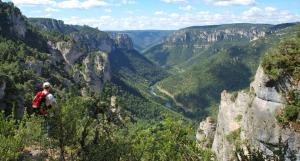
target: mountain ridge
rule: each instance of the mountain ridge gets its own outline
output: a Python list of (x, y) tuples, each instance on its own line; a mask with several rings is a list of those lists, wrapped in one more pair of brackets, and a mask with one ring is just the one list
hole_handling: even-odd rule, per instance
[[(183, 104), (185, 108), (194, 109), (193, 113), (187, 113), (186, 116), (193, 117), (198, 117), (202, 115), (208, 115), (206, 109), (217, 104), (220, 97), (219, 93), (225, 89), (232, 91), (233, 90), (238, 90), (246, 87), (250, 82), (251, 77), (253, 76), (258, 65), (261, 57), (265, 53), (267, 49), (273, 46), (278, 42), (285, 37), (289, 37), (295, 33), (295, 28), (296, 24), (292, 23), (290, 24), (283, 24), (276, 26), (270, 25), (259, 27), (263, 29), (261, 37), (251, 41), (250, 37), (245, 38), (238, 36), (236, 40), (233, 36), (231, 41), (223, 40), (224, 37), (220, 37), (221, 40), (214, 42), (208, 42), (208, 37), (201, 37), (197, 36), (192, 39), (185, 35), (185, 31), (183, 30), (179, 32), (179, 38), (173, 38), (176, 33), (169, 36), (169, 40), (163, 45), (158, 45), (152, 48), (154, 52), (148, 51), (150, 54), (157, 53), (157, 59), (168, 59), (168, 56), (173, 54), (173, 58), (180, 63), (177, 64), (163, 65), (160, 63), (156, 63), (163, 67), (171, 73), (169, 77), (157, 83), (157, 85), (163, 88), (176, 97), (177, 101)], [(201, 29), (199, 32), (198, 29), (192, 29), (189, 33), (197, 32), (205, 33), (206, 29)], [(251, 31), (246, 33), (253, 36), (258, 33), (254, 27), (254, 35)], [(177, 55), (179, 54), (187, 57), (187, 59), (179, 59), (182, 57)], [(199, 49), (194, 49), (196, 45), (202, 47)], [(216, 29), (207, 29), (213, 32)], [(149, 59), (149, 56), (146, 52), (145, 54)], [(227, 32), (231, 35), (231, 30)], [(198, 38), (204, 41), (198, 41)], [(251, 28), (252, 24), (248, 24)], [(249, 26), (244, 27), (249, 29)], [(192, 37), (193, 33), (189, 36)], [(226, 28), (224, 26), (220, 28)], [(227, 29), (221, 29), (222, 31)], [(241, 25), (245, 24), (237, 24)]]

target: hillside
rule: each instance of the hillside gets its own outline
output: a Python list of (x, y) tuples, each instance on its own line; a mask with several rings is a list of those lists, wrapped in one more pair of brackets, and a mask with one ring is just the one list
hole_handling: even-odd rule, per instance
[[(160, 111), (165, 111), (165, 107), (153, 101), (147, 97), (149, 86), (161, 80), (167, 76), (167, 73), (158, 66), (151, 62), (134, 49), (132, 40), (125, 34), (121, 34), (109, 35), (105, 32), (100, 31), (86, 26), (65, 25), (62, 21), (51, 19), (44, 19), (40, 18), (38, 19), (30, 19), (31, 24), (34, 26), (51, 35), (63, 35), (66, 37), (76, 35), (75, 40), (79, 42), (80, 46), (87, 48), (86, 50), (90, 50), (91, 47), (102, 48), (109, 50), (107, 55), (108, 67), (110, 82), (129, 93), (130, 97), (130, 99), (138, 96), (139, 108), (134, 107), (135, 102), (125, 101), (127, 110), (133, 114), (132, 117), (136, 114), (140, 115), (139, 117), (143, 116), (143, 118), (153, 118)], [(75, 64), (74, 63), (75, 68), (82, 68), (80, 62), (75, 63), (76, 59), (82, 60), (82, 54), (78, 53), (76, 48), (69, 56)], [(106, 38), (103, 39), (99, 39), (95, 36), (100, 34)], [(106, 41), (110, 41), (107, 45), (102, 43)], [(83, 36), (77, 36), (78, 33)], [(147, 113), (143, 110), (149, 111)], [(75, 77), (78, 77), (77, 73)]]
[[(86, 26), (78, 26), (66, 25), (61, 21), (50, 19), (27, 19), (13, 3), (5, 3), (0, 1), (0, 109), (0, 160), (181, 160), (185, 158), (195, 159), (212, 158), (212, 153), (208, 150), (196, 149), (195, 141), (192, 136), (194, 131), (190, 121), (184, 118), (179, 114), (157, 103), (144, 94), (152, 84), (166, 77), (167, 73), (133, 49), (132, 41), (127, 35), (123, 34), (112, 37), (108, 34), (97, 29)], [(52, 85), (51, 92), (57, 100), (47, 111), (49, 115), (40, 115), (33, 112), (31, 106), (31, 102), (36, 92), (41, 90), (42, 82), (49, 81)], [(179, 147), (176, 151), (173, 147)]]
[[(202, 116), (208, 115), (210, 110), (208, 107), (215, 107), (218, 103), (220, 99), (219, 93), (225, 89), (231, 91), (242, 89), (246, 87), (250, 82), (260, 61), (261, 56), (265, 53), (267, 49), (277, 44), (281, 39), (295, 34), (295, 24), (283, 24), (278, 26), (264, 25), (240, 24), (233, 24), (231, 25), (218, 26), (196, 27), (183, 29), (170, 36), (165, 43), (152, 48), (153, 50), (160, 49), (161, 46), (165, 46), (165, 51), (169, 52), (170, 57), (168, 57), (170, 63), (173, 56), (178, 63), (173, 62), (173, 64), (166, 65), (161, 64), (173, 74), (155, 85), (169, 92), (175, 97), (177, 101), (185, 106), (178, 108), (183, 110), (186, 116), (198, 119)], [(147, 53), (151, 54), (156, 53), (148, 49), (145, 56), (150, 57)], [(180, 49), (188, 49), (193, 52), (184, 51)], [(161, 53), (156, 55), (166, 56), (167, 54)], [(180, 55), (183, 55), (182, 60)]]
[(159, 65), (169, 67), (181, 64), (188, 60), (192, 59), (195, 55), (196, 56), (200, 55), (207, 50), (219, 50), (225, 47), (225, 48), (233, 44), (238, 45), (247, 44), (249, 41), (264, 37), (265, 33), (270, 25), (244, 24), (231, 24), (227, 25), (204, 26), (196, 27), (190, 27), (179, 30), (168, 36), (164, 42), (147, 50), (144, 54)]
[(133, 40), (134, 48), (140, 52), (142, 53), (149, 48), (150, 48), (160, 43), (169, 35), (175, 31), (169, 30), (132, 30), (128, 31), (112, 31), (108, 33), (115, 34), (126, 34)]
[(211, 147), (220, 161), (235, 160), (251, 160), (256, 157), (256, 160), (299, 160), (299, 147), (300, 143), (299, 124), (299, 91), (299, 65), (300, 43), (299, 45), (300, 34), (297, 39), (294, 35), (282, 41), (277, 46), (268, 50), (256, 72), (254, 80), (251, 82), (249, 90), (242, 90), (236, 93), (231, 93), (225, 90), (221, 95), (221, 99), (220, 108), (217, 119), (208, 118), (200, 124), (197, 134), (197, 140), (200, 146)]

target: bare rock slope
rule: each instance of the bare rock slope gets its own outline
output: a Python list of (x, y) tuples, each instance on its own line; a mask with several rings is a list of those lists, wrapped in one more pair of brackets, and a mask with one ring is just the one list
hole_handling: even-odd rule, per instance
[(291, 85), (291, 78), (286, 78), (279, 84), (273, 84), (264, 72), (261, 66), (259, 67), (256, 74), (255, 79), (251, 84), (249, 91), (243, 91), (233, 94), (226, 92), (228, 91), (223, 91), (221, 95), (221, 100), (217, 124), (212, 146), (212, 149), (215, 153), (218, 160), (223, 161), (234, 160), (234, 152), (238, 145), (239, 147), (244, 149), (247, 145), (253, 148), (258, 149), (267, 155), (272, 155), (276, 149), (272, 149), (267, 145), (278, 145), (282, 143), (288, 145), (286, 158), (292, 154), (295, 154), (298, 160), (300, 160), (300, 134), (290, 127), (282, 127), (276, 119), (277, 115), (284, 106), (285, 100), (282, 93), (286, 92), (291, 89), (295, 89), (299, 91), (299, 82), (295, 85)]

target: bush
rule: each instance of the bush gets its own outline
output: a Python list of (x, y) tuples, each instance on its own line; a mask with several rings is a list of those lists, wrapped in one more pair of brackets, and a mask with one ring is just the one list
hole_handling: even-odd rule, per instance
[(298, 117), (299, 111), (299, 107), (292, 105), (287, 105), (284, 110), (283, 117), (286, 118), (287, 121), (296, 121)]
[(147, 128), (139, 129), (133, 133), (131, 137), (133, 148), (134, 155), (137, 160), (210, 160), (214, 157), (213, 153), (209, 150), (198, 149), (196, 146), (196, 141), (192, 135), (194, 135), (194, 131), (188, 123), (180, 119), (173, 118), (169, 116), (165, 116), (165, 118), (159, 124), (155, 124)]
[(287, 40), (279, 44), (279, 47), (269, 51), (262, 61), (262, 68), (263, 66), (265, 72), (271, 79), (276, 81), (286, 76), (292, 76), (294, 79), (299, 80), (300, 78), (300, 65), (299, 67), (300, 59), (300, 43), (299, 38), (297, 39), (293, 39)]
[(234, 144), (238, 144), (240, 142), (241, 138), (240, 139), (241, 128), (239, 128), (235, 130), (230, 133), (226, 136), (227, 141), (230, 143)]
[(294, 122), (297, 121), (299, 115), (300, 109), (300, 95), (296, 90), (292, 90), (290, 91), (289, 91), (286, 98), (287, 98), (285, 106), (282, 110), (280, 114), (276, 117), (279, 123), (284, 124), (282, 125), (286, 125), (290, 122)]
[(33, 116), (29, 118), (26, 114), (22, 120), (17, 120), (10, 115), (11, 116), (5, 116), (4, 113), (0, 113), (0, 160), (8, 161), (9, 160), (18, 160), (23, 153), (22, 149), (23, 150), (25, 146), (32, 145), (40, 139), (41, 139), (42, 133), (42, 128), (41, 126), (43, 123), (42, 119), (38, 117)]

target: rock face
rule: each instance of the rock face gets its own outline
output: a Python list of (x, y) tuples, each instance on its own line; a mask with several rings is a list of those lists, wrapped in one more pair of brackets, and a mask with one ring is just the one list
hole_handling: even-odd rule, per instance
[(205, 120), (201, 122), (197, 131), (196, 137), (199, 147), (211, 148), (214, 137), (215, 132), (216, 128), (216, 124), (214, 120), (210, 117), (207, 117), (206, 120)]
[(89, 34), (84, 35), (80, 34), (74, 34), (72, 40), (67, 42), (61, 41), (63, 42), (57, 42), (54, 47), (54, 49), (59, 50), (63, 56), (66, 62), (70, 65), (74, 65), (75, 62), (82, 57), (89, 55), (87, 54), (93, 52), (97, 51), (101, 51), (107, 53), (113, 52), (111, 51), (115, 49), (115, 48), (113, 40), (109, 39), (108, 37), (100, 38), (96, 38)]
[[(298, 161), (300, 158), (300, 134), (289, 128), (284, 128), (279, 125), (276, 119), (279, 110), (284, 108), (284, 99), (280, 93), (285, 92), (292, 88), (299, 88), (290, 84), (291, 80), (287, 78), (280, 83), (276, 85), (270, 81), (263, 71), (262, 67), (259, 67), (256, 74), (254, 82), (251, 83), (249, 92), (242, 91), (237, 94), (231, 94), (225, 91), (222, 93), (217, 125), (212, 147), (213, 150), (216, 154), (218, 160), (223, 161), (234, 160), (234, 152), (237, 142), (243, 149), (247, 145), (243, 144), (246, 143), (252, 147), (260, 149), (265, 154), (271, 155), (274, 152), (268, 147), (266, 143), (270, 143), (275, 145), (279, 143), (280, 138), (282, 139), (281, 143), (288, 143), (288, 153), (296, 154)], [(212, 129), (209, 126), (208, 129)]]
[(113, 33), (112, 38), (115, 40), (117, 48), (129, 50), (132, 50), (133, 48), (133, 43), (131, 39), (127, 34), (123, 34), (119, 33), (120, 34), (114, 34)]
[[(110, 81), (111, 77), (111, 73), (109, 55), (113, 53), (118, 47), (117, 43), (123, 43), (122, 40), (116, 42), (112, 39), (105, 33), (93, 28), (87, 27), (82, 27), (82, 29), (77, 32), (70, 34), (70, 40), (66, 41), (55, 42), (48, 42), (49, 47), (54, 61), (62, 63), (61, 60), (62, 58), (65, 63), (65, 69), (68, 73), (72, 74), (73, 78), (76, 83), (85, 83), (89, 88), (91, 90), (95, 92), (101, 92), (103, 85), (106, 81)], [(63, 27), (66, 29), (68, 26)]]
[(87, 84), (93, 91), (97, 92), (101, 91), (103, 86), (104, 82), (109, 81), (111, 78), (110, 64), (108, 59), (108, 55), (105, 53), (101, 52), (91, 53), (88, 57), (85, 58), (83, 62), (85, 67), (84, 74), (84, 78), (87, 83)]
[(192, 43), (193, 47), (200, 48), (206, 48), (212, 43), (225, 40), (228, 41), (234, 41), (239, 40), (244, 41), (250, 41), (255, 40), (266, 35), (266, 30), (268, 26), (257, 26), (249, 24), (235, 24), (231, 25), (217, 26), (203, 27), (192, 27), (180, 30), (175, 32), (167, 38), (167, 46), (172, 44), (181, 45), (185, 45), (189, 46)]
[(26, 30), (27, 32), (26, 27), (24, 19), (21, 14), (15, 13), (14, 13), (8, 18), (10, 18), (10, 22), (14, 23), (13, 24), (13, 26), (11, 29), (10, 27), (11, 33), (15, 33), (17, 34), (19, 38), (25, 38)]
[[(1, 7), (0, 9), (1, 17), (2, 16), (1, 21), (0, 32), (1, 34), (1, 32), (6, 35), (13, 35), (21, 39), (24, 39), (26, 35), (27, 30), (26, 25), (25, 19), (22, 15), (19, 9), (15, 7), (12, 3), (4, 3), (0, 2)], [(6, 16), (3, 16), (1, 15), (5, 15)]]
[(47, 18), (29, 18), (28, 20), (33, 24), (40, 28), (52, 31), (63, 33), (67, 33), (76, 31), (76, 26), (72, 25), (68, 25), (64, 24), (64, 22), (60, 20), (58, 20)]

